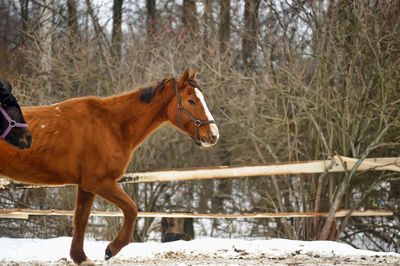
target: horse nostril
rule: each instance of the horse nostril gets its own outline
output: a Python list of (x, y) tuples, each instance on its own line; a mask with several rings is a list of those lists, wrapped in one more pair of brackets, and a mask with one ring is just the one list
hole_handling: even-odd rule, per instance
[(211, 141), (215, 141), (217, 138), (215, 135), (211, 135)]
[(26, 149), (31, 147), (32, 143), (32, 137), (31, 135), (27, 135), (23, 138), (20, 138), (19, 141), (19, 145), (18, 145), (20, 149)]
[(26, 137), (28, 138), (27, 139), (29, 146), (32, 144), (32, 136), (30, 135)]

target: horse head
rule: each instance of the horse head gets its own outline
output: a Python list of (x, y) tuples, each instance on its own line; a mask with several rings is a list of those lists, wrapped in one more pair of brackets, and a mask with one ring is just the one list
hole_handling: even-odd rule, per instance
[(211, 147), (217, 143), (219, 136), (218, 128), (208, 108), (199, 86), (195, 80), (197, 74), (197, 70), (190, 75), (188, 68), (179, 80), (174, 82), (175, 97), (171, 101), (168, 107), (168, 116), (171, 123), (193, 138), (196, 144), (201, 147)]
[(29, 148), (32, 143), (32, 135), (30, 131), (27, 127), (26, 122), (23, 116), (19, 105), (16, 99), (11, 93), (12, 88), (10, 82), (0, 80), (0, 139), (4, 139), (8, 143), (21, 149)]

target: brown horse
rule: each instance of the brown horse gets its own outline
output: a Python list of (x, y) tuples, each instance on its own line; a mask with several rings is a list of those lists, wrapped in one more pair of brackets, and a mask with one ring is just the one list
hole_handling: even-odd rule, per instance
[(22, 108), (35, 139), (31, 149), (21, 151), (7, 146), (0, 143), (0, 174), (21, 182), (40, 184), (74, 184), (78, 185), (74, 221), (74, 229), (70, 252), (71, 257), (75, 263), (89, 262), (83, 250), (84, 233), (95, 196), (97, 195), (115, 204), (123, 211), (124, 221), (119, 234), (108, 246), (105, 252), (106, 260), (116, 255), (130, 241), (137, 212), (136, 204), (120, 187), (117, 182), (124, 174), (135, 148), (139, 146), (143, 140), (163, 123), (168, 122), (192, 137), (198, 146), (209, 147), (215, 144), (219, 137), (218, 129), (208, 109), (195, 79), (197, 71), (190, 75), (187, 69), (178, 82), (175, 78), (165, 79), (155, 85), (117, 96), (105, 98), (87, 97), (71, 99), (54, 105)]
[(27, 124), (22, 113), (19, 105), (17, 101), (11, 92), (12, 88), (11, 84), (7, 81), (0, 80), (0, 139), (5, 141), (10, 144), (21, 149), (30, 148), (32, 141), (32, 136)]

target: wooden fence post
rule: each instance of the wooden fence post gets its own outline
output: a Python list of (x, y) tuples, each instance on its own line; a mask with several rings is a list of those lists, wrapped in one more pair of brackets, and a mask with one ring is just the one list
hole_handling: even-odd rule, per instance
[(161, 242), (169, 242), (179, 240), (190, 240), (194, 239), (193, 218), (181, 218), (163, 217), (161, 221)]

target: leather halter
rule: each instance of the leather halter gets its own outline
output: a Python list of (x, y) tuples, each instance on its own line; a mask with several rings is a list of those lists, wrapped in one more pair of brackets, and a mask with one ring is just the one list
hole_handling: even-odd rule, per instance
[(216, 124), (214, 120), (202, 120), (202, 121), (195, 118), (188, 110), (184, 108), (183, 104), (179, 96), (177, 85), (178, 82), (177, 82), (176, 78), (174, 78), (170, 79), (174, 81), (174, 88), (177, 100), (178, 114), (178, 118), (177, 116), (178, 121), (178, 125), (181, 130), (183, 130), (183, 128), (181, 124), (181, 111), (183, 111), (189, 118), (191, 120), (194, 122), (195, 129), (195, 133), (193, 138), (195, 142), (197, 145), (201, 145), (201, 141), (198, 141), (197, 139), (199, 128), (199, 127), (203, 125), (207, 125), (212, 123)]
[(3, 107), (0, 104), (0, 111), (5, 119), (7, 120), (9, 124), (7, 128), (2, 134), (0, 137), (0, 139), (2, 139), (4, 140), (11, 130), (15, 127), (28, 127), (28, 124), (26, 123), (19, 123), (12, 119), (11, 118)]

